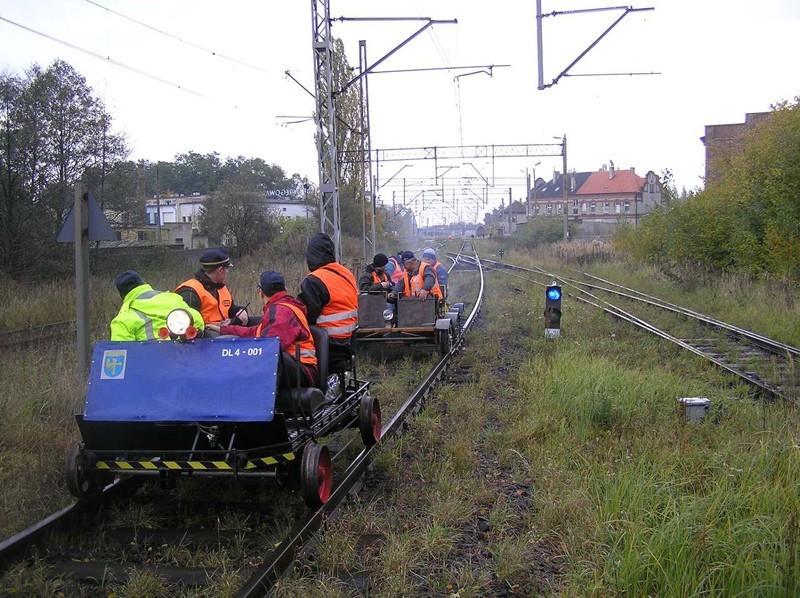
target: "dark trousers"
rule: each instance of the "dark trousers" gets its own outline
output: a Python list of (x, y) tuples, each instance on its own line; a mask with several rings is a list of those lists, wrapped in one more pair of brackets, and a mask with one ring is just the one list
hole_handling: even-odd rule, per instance
[(316, 367), (297, 362), (294, 357), (283, 351), (279, 352), (278, 385), (279, 388), (292, 388), (297, 387), (298, 383), (302, 387), (312, 387), (317, 385), (318, 371)]

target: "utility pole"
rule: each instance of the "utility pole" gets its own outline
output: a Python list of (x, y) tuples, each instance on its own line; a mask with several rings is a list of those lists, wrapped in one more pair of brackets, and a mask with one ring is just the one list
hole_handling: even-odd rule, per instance
[(562, 194), (564, 203), (563, 214), (563, 241), (566, 243), (569, 239), (567, 209), (568, 211), (568, 186), (567, 163), (567, 141), (566, 134), (564, 134), (562, 140), (563, 175), (562, 176)]
[(79, 183), (75, 187), (74, 219), (75, 265), (76, 288), (77, 371), (81, 379), (85, 376), (89, 366), (90, 360), (89, 331), (90, 322), (89, 317), (89, 225), (88, 195), (83, 185)]
[(304, 201), (306, 214), (306, 218), (308, 221), (309, 217), (308, 192), (309, 186), (307, 177), (304, 177), (303, 181), (304, 181), (303, 188), (304, 186)]
[(531, 213), (531, 179), (530, 174), (526, 166), (526, 219), (530, 217)]
[(160, 204), (160, 180), (158, 162), (156, 165), (156, 203), (157, 211), (156, 215), (157, 223), (157, 232), (158, 240), (157, 242), (160, 246), (162, 238), (162, 232)]

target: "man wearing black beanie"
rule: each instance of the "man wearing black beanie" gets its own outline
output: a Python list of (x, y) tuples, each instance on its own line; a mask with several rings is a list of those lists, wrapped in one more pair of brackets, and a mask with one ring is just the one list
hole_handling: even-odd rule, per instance
[(384, 253), (379, 253), (374, 256), (372, 263), (366, 265), (359, 279), (358, 284), (359, 290), (368, 292), (387, 291), (391, 289), (392, 285), (390, 278), (386, 273), (386, 267), (388, 263), (388, 258)]

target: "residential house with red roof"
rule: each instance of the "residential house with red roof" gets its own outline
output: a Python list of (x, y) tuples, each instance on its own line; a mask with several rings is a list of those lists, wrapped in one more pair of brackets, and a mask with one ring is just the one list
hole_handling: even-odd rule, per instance
[[(659, 176), (650, 171), (643, 177), (636, 174), (634, 169), (617, 170), (612, 163), (595, 172), (569, 172), (566, 178), (559, 173), (554, 173), (552, 180), (547, 182), (539, 178), (531, 191), (529, 212), (533, 218), (541, 216), (563, 217), (566, 203), (567, 216), (570, 221), (579, 224), (578, 236), (587, 237), (606, 236), (621, 220), (637, 225), (639, 218), (661, 203), (663, 188)], [(566, 198), (561, 179), (566, 179)]]
[(615, 222), (623, 220), (636, 225), (640, 217), (661, 203), (663, 188), (658, 175), (650, 170), (643, 178), (636, 174), (634, 169), (624, 170), (616, 170), (612, 161), (609, 168), (592, 173), (588, 178), (577, 190), (571, 200), (571, 217), (577, 217), (585, 221), (608, 221)]

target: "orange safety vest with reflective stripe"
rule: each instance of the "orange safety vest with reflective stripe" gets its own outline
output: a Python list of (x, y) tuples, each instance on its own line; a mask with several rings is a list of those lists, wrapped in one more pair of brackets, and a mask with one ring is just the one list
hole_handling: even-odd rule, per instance
[(387, 282), (389, 281), (389, 277), (387, 276), (385, 272), (382, 272), (380, 277), (379, 274), (375, 271), (373, 271), (372, 274), (373, 283), (375, 284), (379, 284), (383, 282)]
[(389, 259), (395, 266), (392, 272), (391, 277), (391, 281), (394, 285), (402, 278), (405, 271), (403, 267), (394, 257), (390, 257)]
[[(301, 324), (307, 335), (307, 339), (296, 342), (294, 351), (292, 353), (292, 357), (296, 357), (297, 345), (300, 347), (300, 362), (309, 365), (317, 366), (317, 361), (315, 347), (311, 331), (304, 313), (297, 306), (287, 303), (276, 303), (275, 306), (283, 306), (292, 310)], [(256, 336), (260, 338), (263, 325), (263, 321), (257, 326)]]
[(327, 289), (331, 300), (323, 306), (315, 324), (326, 330), (330, 338), (339, 339), (349, 339), (357, 327), (358, 319), (358, 288), (353, 274), (346, 268), (337, 262), (332, 262), (310, 273), (321, 281)]
[[(424, 262), (420, 262), (420, 267), (418, 273), (414, 275), (409, 279), (407, 271), (404, 272), (404, 296), (409, 297), (418, 295), (424, 285), (424, 277), (425, 269), (430, 266)], [(429, 292), (437, 297), (441, 302), (443, 299), (443, 295), (436, 276), (435, 271), (433, 272), (435, 283)]]
[(200, 312), (205, 323), (210, 324), (216, 324), (228, 318), (228, 314), (231, 307), (233, 305), (232, 296), (226, 285), (218, 289), (219, 300), (205, 288), (201, 282), (196, 279), (192, 278), (179, 285), (174, 292), (178, 292), (181, 287), (191, 287), (198, 295), (201, 302)]

